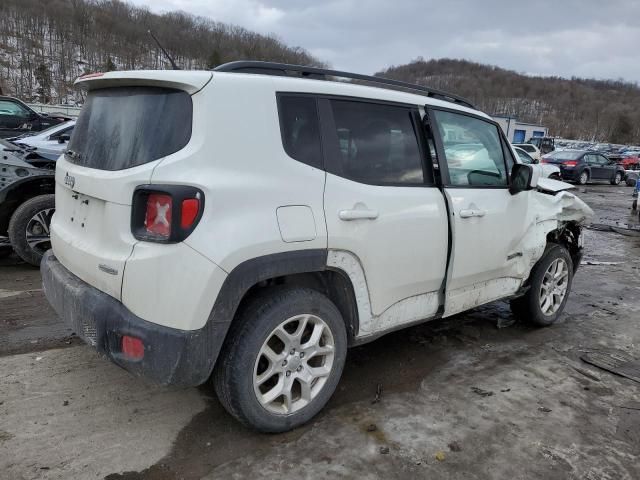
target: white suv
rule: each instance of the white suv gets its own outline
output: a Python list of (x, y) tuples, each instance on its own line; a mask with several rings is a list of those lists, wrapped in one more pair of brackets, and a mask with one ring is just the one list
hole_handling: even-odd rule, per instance
[[(515, 312), (537, 325), (551, 325), (562, 312), (582, 253), (581, 224), (593, 212), (561, 183), (540, 179), (537, 166), (518, 164), (498, 124), (462, 99), (420, 86), (341, 72), (263, 62), (234, 62), (210, 71), (138, 71), (97, 74), (78, 79), (89, 91), (65, 156), (58, 161), (56, 171), (56, 209), (51, 228), (52, 251), (46, 254), (41, 266), (46, 297), (84, 340), (123, 368), (163, 384), (195, 386), (212, 378), (221, 401), (231, 414), (254, 429), (271, 432), (289, 430), (312, 418), (330, 398), (341, 376), (348, 347), (370, 341), (390, 331), (432, 319), (449, 316), (498, 299), (511, 299)], [(338, 76), (373, 82), (379, 87), (330, 80)], [(414, 93), (386, 88), (389, 84)]]

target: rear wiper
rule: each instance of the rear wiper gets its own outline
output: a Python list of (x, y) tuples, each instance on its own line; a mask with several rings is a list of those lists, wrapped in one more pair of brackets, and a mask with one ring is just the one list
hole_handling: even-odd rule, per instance
[(67, 154), (70, 158), (75, 159), (79, 159), (81, 158), (81, 154), (72, 150), (66, 150), (65, 153), (66, 156)]

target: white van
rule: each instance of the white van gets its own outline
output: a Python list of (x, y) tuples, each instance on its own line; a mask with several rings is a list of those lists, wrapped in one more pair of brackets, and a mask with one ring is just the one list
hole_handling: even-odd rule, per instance
[[(520, 165), (497, 123), (461, 98), (415, 85), (379, 78), (313, 68), (258, 62), (234, 62), (210, 71), (147, 71), (113, 72), (82, 77), (77, 81), (89, 91), (65, 156), (58, 161), (56, 171), (56, 211), (51, 224), (51, 248), (41, 265), (46, 296), (55, 309), (88, 343), (123, 368), (163, 384), (195, 386), (212, 378), (221, 401), (232, 415), (257, 430), (272, 432), (289, 430), (312, 418), (328, 401), (340, 379), (348, 347), (370, 341), (390, 331), (435, 318), (446, 317), (498, 299), (511, 299), (515, 312), (537, 325), (551, 325), (562, 314), (582, 252), (581, 224), (593, 212), (560, 182), (541, 178), (538, 166)], [(356, 79), (359, 83), (331, 81), (335, 76)]]

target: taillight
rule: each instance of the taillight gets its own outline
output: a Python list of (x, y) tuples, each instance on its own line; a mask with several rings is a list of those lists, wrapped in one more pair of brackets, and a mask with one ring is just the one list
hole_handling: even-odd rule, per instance
[(198, 198), (192, 198), (190, 199), (186, 199), (182, 201), (181, 214), (181, 228), (185, 229), (191, 227), (196, 219), (200, 209), (200, 202)]
[(143, 185), (136, 188), (133, 198), (131, 227), (134, 237), (140, 240), (164, 243), (174, 243), (182, 241), (189, 236), (198, 223), (202, 215), (204, 204), (204, 193), (199, 189), (188, 186), (166, 185)]
[(562, 164), (566, 166), (576, 166), (578, 162), (574, 160), (569, 160), (567, 161), (563, 161)]
[(156, 194), (154, 193), (147, 196), (145, 219), (144, 225), (146, 230), (149, 234), (160, 236), (169, 239), (171, 232), (172, 210), (172, 196), (165, 194)]

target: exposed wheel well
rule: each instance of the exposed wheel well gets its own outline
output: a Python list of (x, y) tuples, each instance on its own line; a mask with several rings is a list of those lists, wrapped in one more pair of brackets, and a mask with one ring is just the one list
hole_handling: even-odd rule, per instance
[(5, 198), (0, 204), (0, 235), (6, 235), (10, 219), (15, 210), (25, 201), (36, 196), (46, 194), (52, 194), (55, 190), (55, 182), (52, 175), (41, 178), (35, 178), (20, 184), (11, 189), (7, 194)]
[(579, 244), (579, 239), (582, 229), (582, 227), (574, 222), (568, 222), (560, 228), (550, 232), (547, 235), (547, 243), (555, 243), (564, 246), (568, 251), (573, 262), (574, 273), (578, 267), (582, 256), (582, 249)]
[(353, 342), (357, 334), (359, 326), (357, 306), (353, 287), (347, 275), (337, 270), (320, 271), (279, 276), (262, 281), (253, 286), (246, 292), (241, 301), (236, 312), (240, 311), (248, 300), (259, 294), (263, 294), (267, 288), (285, 285), (305, 287), (318, 291), (328, 297), (336, 306), (341, 313), (346, 324), (349, 343)]

